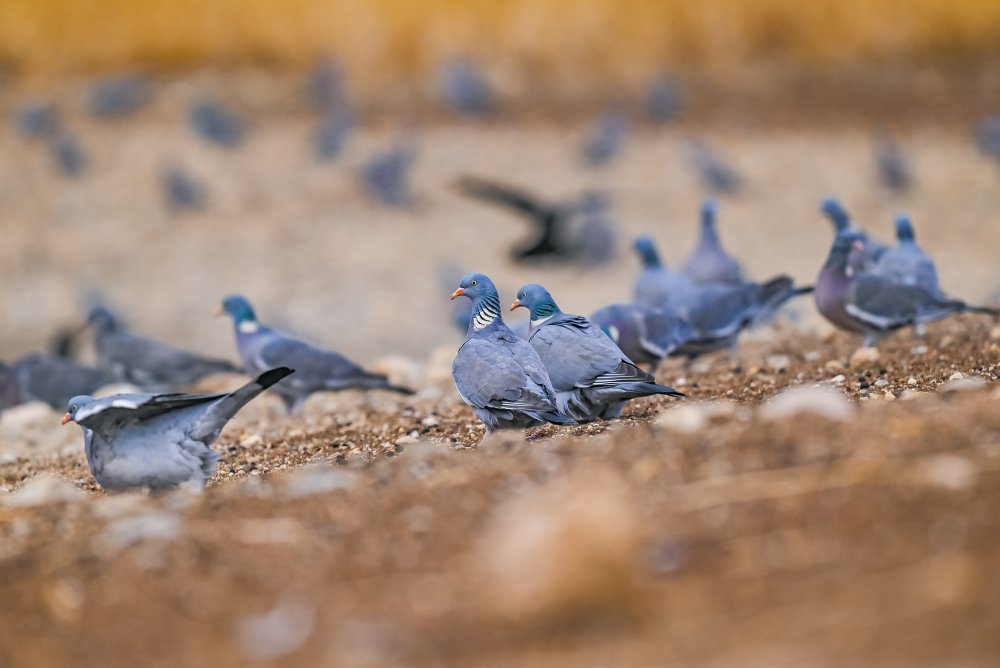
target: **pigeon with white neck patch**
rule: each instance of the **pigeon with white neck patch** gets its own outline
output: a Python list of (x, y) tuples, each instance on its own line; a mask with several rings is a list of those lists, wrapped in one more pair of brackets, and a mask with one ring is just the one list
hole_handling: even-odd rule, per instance
[(224, 426), (243, 406), (270, 386), (292, 373), (287, 367), (268, 370), (246, 385), (229, 394), (121, 394), (101, 399), (85, 396), (72, 397), (62, 421), (64, 425), (71, 421), (78, 423), (84, 430), (85, 453), (90, 471), (102, 488), (113, 491), (136, 488), (164, 489), (181, 485), (198, 489), (214, 474), (219, 456), (210, 446), (219, 436)]
[(548, 371), (560, 412), (573, 417), (578, 423), (618, 417), (627, 401), (636, 398), (655, 395), (685, 396), (673, 388), (657, 384), (654, 377), (642, 370), (621, 351), (619, 347), (585, 317), (563, 313), (547, 290), (539, 284), (528, 284), (519, 290), (510, 310), (523, 307), (531, 313), (529, 342)]
[(490, 279), (483, 274), (472, 273), (464, 275), (451, 299), (463, 296), (472, 300), (473, 312), (466, 338), (453, 363), (452, 374), (459, 394), (485, 425), (488, 434), (497, 429), (520, 429), (548, 423), (573, 424), (573, 419), (560, 413), (557, 407), (555, 392), (545, 367), (533, 347), (525, 340), (515, 335), (503, 322), (498, 292)]
[(650, 373), (654, 373), (661, 361), (670, 355), (681, 346), (694, 337), (695, 332), (690, 323), (663, 310), (639, 304), (616, 304), (601, 308), (591, 314), (590, 321), (614, 342), (625, 355), (638, 364), (648, 364)]
[(275, 366), (288, 366), (298, 370), (294, 376), (274, 386), (273, 391), (281, 397), (290, 413), (300, 412), (309, 395), (318, 392), (352, 389), (369, 390), (383, 390), (406, 394), (414, 394), (412, 389), (391, 384), (385, 375), (368, 372), (338, 353), (321, 349), (293, 337), (260, 324), (250, 303), (241, 296), (233, 295), (224, 300), (217, 315), (229, 315), (233, 320), (239, 356), (247, 373), (254, 374)]

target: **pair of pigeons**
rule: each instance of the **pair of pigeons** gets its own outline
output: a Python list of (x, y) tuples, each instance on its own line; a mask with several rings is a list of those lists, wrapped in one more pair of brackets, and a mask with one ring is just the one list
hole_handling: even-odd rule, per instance
[(521, 287), (511, 309), (524, 307), (531, 313), (528, 340), (513, 334), (502, 318), (499, 294), (493, 282), (482, 273), (465, 274), (451, 298), (463, 296), (472, 301), (472, 315), (465, 340), (454, 360), (452, 374), (460, 395), (486, 427), (487, 433), (504, 428), (525, 428), (545, 423), (570, 424), (617, 417), (628, 399), (658, 394), (684, 396), (672, 388), (657, 384), (653, 376), (643, 371), (585, 317), (562, 313), (548, 291), (536, 284)]
[(911, 220), (905, 215), (898, 216), (895, 221), (897, 245), (891, 248), (877, 242), (855, 227), (845, 209), (836, 200), (827, 199), (820, 206), (834, 225), (835, 235), (830, 253), (816, 283), (815, 300), (819, 312), (836, 326), (847, 331), (864, 335), (864, 346), (871, 346), (893, 331), (910, 326), (918, 327), (954, 314), (966, 312), (998, 316), (997, 309), (972, 305), (950, 297), (941, 290), (935, 262), (917, 244)]
[[(239, 354), (245, 370), (258, 378), (230, 394), (121, 394), (97, 400), (87, 394), (70, 398), (63, 424), (73, 420), (83, 426), (88, 466), (100, 486), (110, 490), (144, 487), (158, 489), (180, 485), (201, 486), (213, 475), (219, 457), (210, 447), (236, 412), (268, 387), (280, 396), (290, 411), (298, 411), (311, 393), (352, 388), (383, 389), (412, 395), (412, 390), (391, 384), (385, 376), (368, 372), (337, 353), (321, 349), (260, 324), (247, 300), (236, 295), (225, 300), (219, 311), (233, 317)], [(190, 384), (211, 373), (239, 371), (228, 362), (207, 359), (125, 331), (105, 309), (96, 309), (88, 320), (95, 328), (96, 347), (103, 366), (118, 377), (145, 387), (159, 388)], [(291, 376), (294, 367), (300, 371)]]
[(810, 292), (812, 287), (796, 287), (791, 277), (779, 276), (763, 283), (746, 281), (741, 264), (723, 249), (717, 230), (717, 204), (708, 199), (701, 208), (700, 235), (696, 247), (678, 272), (664, 265), (652, 239), (647, 236), (639, 237), (634, 244), (643, 268), (635, 284), (634, 303), (608, 306), (592, 314), (591, 319), (634, 361), (650, 365), (652, 371), (666, 356), (681, 356), (691, 360), (700, 355), (718, 350), (735, 348), (740, 333), (749, 326), (766, 321), (790, 298)]

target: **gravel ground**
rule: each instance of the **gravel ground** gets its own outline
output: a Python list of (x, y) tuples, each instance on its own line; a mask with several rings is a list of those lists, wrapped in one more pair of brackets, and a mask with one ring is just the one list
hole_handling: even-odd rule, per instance
[[(238, 289), (256, 302), (261, 316), (390, 372), (420, 389), (415, 397), (346, 393), (313, 397), (302, 417), (287, 419), (271, 396), (252, 403), (223, 433), (220, 471), (203, 494), (102, 494), (87, 472), (77, 427), (58, 428), (58, 413), (33, 404), (8, 411), (0, 420), (0, 648), (1, 666), (457, 665), (940, 666), (996, 666), (1000, 617), (1000, 411), (1000, 333), (987, 318), (963, 317), (934, 325), (923, 339), (899, 333), (870, 355), (854, 355), (858, 340), (829, 331), (804, 299), (774, 328), (751, 333), (735, 361), (721, 356), (662, 367), (659, 378), (685, 390), (688, 400), (636, 400), (617, 422), (498, 435), (476, 447), (483, 430), (456, 395), (447, 372), (460, 338), (449, 326), (447, 299), (458, 277), (442, 276), (443, 265), (482, 270), (497, 278), (505, 299), (523, 282), (545, 281), (566, 309), (583, 312), (628, 296), (635, 269), (629, 254), (599, 270), (519, 268), (505, 259), (524, 226), (453, 194), (448, 185), (462, 172), (498, 176), (559, 197), (596, 183), (612, 191), (623, 235), (652, 230), (676, 263), (691, 244), (700, 194), (682, 159), (687, 128), (639, 129), (620, 163), (588, 174), (571, 162), (583, 127), (432, 126), (421, 131), (413, 211), (386, 211), (361, 198), (350, 168), (394, 136), (391, 128), (365, 129), (337, 165), (314, 165), (304, 146), (312, 121), (303, 114), (256, 118), (249, 146), (235, 154), (198, 146), (175, 117), (182, 94), (173, 89), (139, 117), (111, 127), (80, 119), (77, 125), (92, 155), (92, 171), (76, 183), (55, 178), (44, 149), (0, 129), (0, 270), (3, 358), (40, 347), (56, 325), (77, 324), (88, 295), (99, 291), (140, 331), (213, 354), (231, 354), (230, 328), (208, 317), (221, 295)], [(756, 277), (784, 272), (812, 281), (826, 253), (830, 231), (814, 210), (821, 194), (838, 192), (869, 229), (884, 234), (897, 207), (909, 210), (951, 293), (987, 299), (997, 276), (991, 253), (1000, 239), (998, 177), (958, 129), (907, 129), (920, 188), (902, 200), (891, 199), (872, 185), (869, 135), (853, 129), (739, 131), (728, 126), (707, 133), (749, 177), (747, 193), (721, 204), (721, 232)], [(175, 157), (209, 181), (212, 200), (207, 212), (174, 219), (164, 212), (155, 186), (157, 165)]]

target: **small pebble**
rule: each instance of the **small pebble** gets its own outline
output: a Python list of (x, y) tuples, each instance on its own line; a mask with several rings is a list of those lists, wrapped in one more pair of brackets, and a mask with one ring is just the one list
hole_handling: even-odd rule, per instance
[(840, 374), (830, 379), (830, 383), (835, 384), (839, 384), (843, 383), (846, 379), (846, 377), (842, 374)]
[(964, 376), (961, 372), (955, 371), (949, 378), (949, 380), (954, 381), (961, 380), (965, 377)]

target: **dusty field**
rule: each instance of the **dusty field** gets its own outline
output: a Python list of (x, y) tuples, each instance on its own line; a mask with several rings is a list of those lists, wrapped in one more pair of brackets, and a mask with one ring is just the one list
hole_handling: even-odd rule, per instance
[[(615, 265), (595, 271), (519, 269), (505, 259), (524, 226), (456, 196), (447, 186), (461, 173), (502, 176), (560, 197), (595, 183), (612, 191), (624, 239), (641, 229), (655, 233), (673, 263), (690, 247), (700, 193), (682, 158), (687, 126), (661, 132), (639, 127), (622, 160), (601, 173), (582, 172), (572, 163), (582, 127), (435, 126), (421, 131), (414, 211), (386, 212), (361, 198), (349, 168), (392, 137), (391, 127), (363, 131), (338, 165), (315, 165), (304, 145), (312, 122), (299, 112), (256, 118), (248, 147), (234, 154), (199, 146), (178, 119), (186, 91), (173, 88), (138, 119), (112, 126), (76, 121), (92, 157), (92, 171), (77, 183), (56, 179), (42, 149), (0, 129), (0, 310), (0, 357), (38, 348), (55, 326), (76, 323), (88, 294), (100, 291), (138, 330), (215, 354), (232, 355), (230, 327), (209, 317), (220, 296), (240, 290), (255, 302), (263, 320), (283, 324), (418, 386), (416, 398), (348, 394), (314, 397), (302, 418), (286, 419), (270, 397), (249, 406), (223, 434), (220, 473), (203, 494), (103, 495), (87, 474), (77, 427), (58, 428), (56, 412), (25, 406), (0, 418), (0, 507), (0, 666), (458, 665), (465, 666), (994, 666), (1000, 658), (1000, 514), (1000, 400), (992, 387), (1000, 376), (1000, 333), (982, 318), (960, 318), (934, 326), (923, 340), (899, 334), (882, 345), (879, 360), (848, 364), (856, 340), (829, 332), (805, 300), (776, 329), (752, 333), (735, 363), (715, 357), (688, 369), (667, 364), (660, 377), (688, 392), (688, 401), (636, 401), (620, 422), (501, 436), (476, 449), (482, 430), (454, 393), (447, 368), (460, 339), (448, 323), (450, 283), (439, 275), (445, 263), (493, 274), (506, 298), (524, 281), (544, 281), (567, 309), (583, 312), (628, 296), (635, 267), (627, 251)], [(748, 192), (721, 205), (724, 240), (760, 278), (782, 270), (809, 282), (825, 257), (830, 231), (814, 210), (821, 194), (839, 193), (869, 229), (883, 234), (895, 209), (908, 208), (950, 291), (970, 299), (989, 297), (998, 276), (992, 253), (1000, 239), (998, 172), (974, 152), (964, 128), (908, 128), (920, 189), (903, 201), (892, 201), (873, 184), (868, 134), (855, 129), (747, 131), (730, 126), (703, 129), (748, 177)], [(159, 164), (176, 157), (210, 182), (212, 205), (203, 213), (174, 220), (163, 212), (155, 179)], [(825, 388), (805, 401), (825, 418), (769, 399), (788, 385)]]

